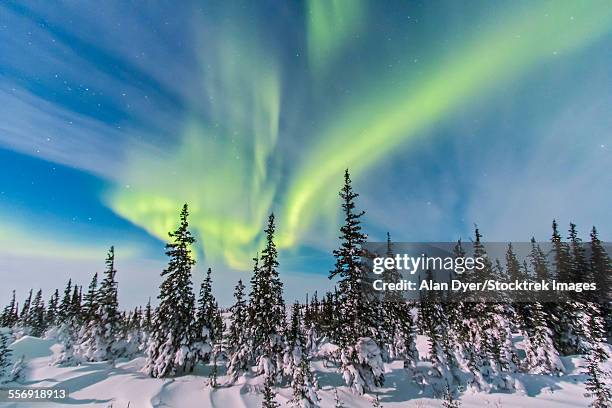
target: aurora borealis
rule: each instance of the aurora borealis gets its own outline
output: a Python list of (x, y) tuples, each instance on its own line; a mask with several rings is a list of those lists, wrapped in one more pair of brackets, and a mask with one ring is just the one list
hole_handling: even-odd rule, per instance
[(475, 221), (490, 240), (527, 240), (525, 232), (546, 240), (551, 219), (576, 222), (583, 231), (597, 224), (604, 240), (612, 237), (611, 199), (612, 65), (612, 8), (606, 0), (583, 3), (571, 1), (483, 2), (370, 2), (358, 0), (314, 0), (302, 2), (184, 2), (180, 7), (167, 3), (124, 2), (44, 4), (12, 1), (0, 3), (0, 221), (2, 250), (9, 262), (0, 274), (35, 268), (22, 279), (32, 280), (43, 266), (46, 281), (63, 280), (66, 270), (78, 268), (84, 277), (101, 267), (105, 247), (114, 243), (137, 279), (157, 280), (156, 262), (163, 264), (161, 245), (176, 222), (180, 205), (188, 201), (201, 263), (216, 267), (228, 288), (250, 264), (259, 247), (264, 220), (272, 210), (277, 214), (279, 241), (289, 280), (327, 273), (339, 223), (337, 194), (345, 167), (351, 168), (366, 216), (366, 228), (374, 240), (389, 231), (397, 241), (450, 240), (468, 236)]

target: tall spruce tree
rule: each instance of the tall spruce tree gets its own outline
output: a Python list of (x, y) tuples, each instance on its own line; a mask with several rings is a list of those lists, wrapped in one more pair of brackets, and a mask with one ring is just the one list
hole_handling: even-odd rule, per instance
[(249, 321), (248, 325), (252, 344), (251, 351), (258, 367), (258, 371), (276, 379), (280, 373), (280, 367), (282, 363), (283, 343), (282, 335), (284, 330), (285, 320), (285, 308), (282, 293), (283, 287), (278, 274), (278, 253), (274, 242), (275, 226), (275, 217), (272, 213), (269, 217), (267, 226), (264, 232), (266, 236), (266, 242), (259, 261), (255, 259), (254, 273), (251, 281), (252, 287), (249, 308)]
[(332, 252), (336, 260), (334, 270), (330, 271), (329, 279), (338, 278), (338, 323), (341, 329), (337, 334), (341, 352), (341, 368), (345, 381), (356, 393), (361, 394), (381, 385), (384, 381), (384, 372), (380, 347), (374, 340), (378, 337), (377, 328), (380, 324), (374, 320), (380, 315), (380, 303), (367, 294), (365, 283), (367, 279), (365, 266), (362, 259), (366, 254), (363, 247), (367, 237), (361, 230), (361, 218), (364, 212), (355, 210), (355, 200), (359, 195), (353, 191), (350, 175), (347, 168), (344, 177), (344, 184), (339, 194), (342, 202), (341, 206), (344, 217), (344, 223), (340, 229), (340, 247)]
[(102, 340), (106, 359), (114, 360), (116, 356), (115, 349), (115, 344), (119, 330), (120, 318), (120, 314), (118, 308), (118, 285), (116, 280), (115, 257), (114, 247), (111, 245), (105, 262), (106, 266), (104, 274), (97, 296), (97, 304), (99, 319), (100, 317)]
[(375, 335), (369, 330), (373, 326), (371, 322), (372, 312), (363, 294), (366, 273), (362, 258), (365, 254), (363, 246), (368, 236), (361, 231), (361, 218), (366, 212), (355, 210), (355, 200), (359, 195), (353, 191), (349, 172), (347, 168), (344, 177), (344, 185), (339, 194), (342, 201), (341, 205), (344, 217), (344, 223), (340, 229), (340, 247), (332, 252), (336, 260), (334, 270), (330, 271), (329, 279), (338, 278), (338, 299), (343, 330), (339, 338), (340, 346), (350, 346), (355, 344), (358, 338)]
[(170, 259), (167, 267), (161, 274), (164, 280), (160, 287), (159, 299), (160, 303), (154, 318), (153, 329), (147, 352), (146, 362), (143, 371), (153, 377), (159, 378), (192, 371), (197, 357), (197, 352), (194, 348), (194, 339), (195, 335), (193, 322), (195, 301), (192, 286), (192, 268), (195, 262), (192, 256), (191, 245), (196, 241), (189, 230), (188, 216), (190, 211), (185, 203), (180, 214), (180, 223), (177, 229), (168, 236), (173, 240), (166, 245), (166, 253)]
[(593, 226), (590, 235), (590, 268), (592, 272), (594, 281), (597, 286), (597, 300), (600, 304), (601, 312), (604, 318), (605, 334), (609, 342), (612, 342), (612, 262), (603, 245), (598, 236), (595, 226)]

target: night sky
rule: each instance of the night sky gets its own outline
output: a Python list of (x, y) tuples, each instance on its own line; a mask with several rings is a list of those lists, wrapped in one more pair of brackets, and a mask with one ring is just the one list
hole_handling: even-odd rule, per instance
[(15, 287), (22, 297), (30, 286), (46, 291), (63, 286), (69, 276), (85, 286), (94, 272), (102, 270), (106, 248), (116, 245), (121, 305), (133, 306), (155, 296), (164, 264), (163, 245), (184, 201), (190, 204), (192, 229), (198, 240), (196, 282), (205, 268), (212, 265), (218, 298), (226, 305), (231, 299), (231, 288), (239, 278), (248, 279), (253, 257), (260, 248), (264, 222), (271, 210), (277, 215), (281, 270), (289, 298), (331, 285), (325, 276), (334, 263), (330, 253), (336, 244), (340, 219), (338, 192), (345, 167), (351, 170), (370, 239), (380, 241), (388, 230), (396, 241), (447, 241), (470, 237), (475, 222), (489, 241), (548, 240), (553, 217), (565, 228), (573, 220), (585, 239), (592, 224), (597, 226), (603, 239), (612, 241), (612, 8), (609, 1), (443, 1), (439, 2), (334, 0), (238, 2), (0, 1), (0, 304)]

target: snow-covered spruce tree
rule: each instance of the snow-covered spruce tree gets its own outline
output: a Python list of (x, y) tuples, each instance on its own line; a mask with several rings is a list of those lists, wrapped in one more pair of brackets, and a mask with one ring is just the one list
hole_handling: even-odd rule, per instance
[(58, 309), (58, 324), (63, 322), (71, 317), (71, 305), (70, 300), (71, 302), (72, 282), (70, 278), (64, 290), (62, 299)]
[[(421, 303), (421, 310), (423, 330), (427, 336), (430, 350), (430, 361), (432, 364), (432, 371), (429, 376), (433, 377), (432, 385), (435, 390), (441, 380), (447, 384), (454, 384), (458, 382), (459, 378), (457, 374), (458, 365), (454, 350), (456, 346), (453, 342), (455, 338), (452, 332), (447, 316), (448, 316), (441, 302), (442, 294), (433, 291), (429, 291), (423, 295)], [(431, 282), (435, 281), (431, 270), (428, 270), (426, 279)], [(438, 387), (438, 392), (442, 391)]]
[(213, 346), (221, 337), (223, 333), (217, 333), (215, 329), (215, 322), (217, 310), (215, 299), (212, 292), (212, 287), (211, 268), (208, 268), (206, 276), (202, 282), (200, 288), (196, 318), (194, 324), (196, 346), (198, 350), (198, 359), (206, 363), (210, 361), (213, 350)]
[(192, 289), (191, 273), (195, 261), (191, 254), (191, 246), (195, 241), (188, 228), (188, 207), (186, 203), (182, 209), (180, 216), (180, 224), (176, 231), (168, 233), (173, 242), (166, 244), (166, 253), (170, 259), (167, 267), (160, 275), (165, 278), (160, 287), (159, 299), (160, 303), (155, 316), (145, 364), (143, 371), (153, 377), (160, 378), (192, 371), (197, 358), (197, 352), (194, 348), (193, 340), (195, 336), (193, 324), (195, 298)]
[(304, 349), (305, 337), (303, 334), (301, 326), (301, 305), (296, 301), (292, 307), (291, 312), (290, 325), (285, 336), (286, 347), (283, 359), (283, 372), (287, 377), (292, 377), (293, 373), (297, 368), (304, 354)]
[(339, 194), (341, 198), (345, 224), (341, 226), (340, 247), (332, 253), (336, 259), (335, 268), (330, 272), (329, 279), (338, 278), (338, 324), (340, 328), (337, 334), (337, 338), (341, 351), (341, 369), (345, 382), (354, 392), (361, 394), (370, 391), (375, 387), (384, 384), (384, 370), (380, 346), (372, 339), (379, 337), (376, 327), (380, 324), (374, 320), (379, 316), (380, 303), (366, 292), (366, 273), (362, 258), (364, 254), (363, 245), (367, 237), (361, 230), (361, 224), (360, 217), (365, 213), (355, 211), (355, 199), (359, 195), (353, 191), (349, 172), (347, 168), (344, 177), (344, 185)]
[(318, 320), (318, 328), (321, 336), (337, 344), (339, 337), (337, 327), (338, 329), (338, 322), (339, 316), (336, 309), (336, 303), (334, 294), (331, 292), (327, 292), (321, 303), (321, 309)]
[(252, 287), (249, 308), (249, 333), (251, 344), (252, 357), (256, 362), (259, 373), (263, 373), (278, 380), (281, 373), (280, 367), (282, 363), (283, 345), (282, 336), (285, 324), (285, 308), (282, 293), (283, 287), (278, 274), (278, 253), (274, 242), (275, 224), (274, 213), (269, 216), (267, 227), (264, 231), (266, 235), (266, 242), (265, 247), (261, 254), (260, 265), (256, 260), (254, 274), (251, 281)]
[(42, 298), (42, 290), (39, 289), (34, 298), (30, 307), (29, 311), (29, 315), (28, 319), (30, 328), (30, 334), (33, 336), (38, 337), (42, 336), (45, 331), (46, 327), (45, 316), (45, 309), (44, 302)]
[(93, 276), (86, 293), (83, 298), (82, 317), (84, 322), (90, 322), (95, 316), (98, 310), (97, 305), (97, 297), (98, 275), (96, 271)]
[(564, 367), (558, 352), (555, 347), (552, 337), (552, 333), (547, 324), (548, 316), (541, 302), (533, 302), (528, 305), (529, 311), (525, 320), (526, 327), (528, 328), (529, 341), (531, 346), (531, 359), (528, 359), (528, 368), (530, 372), (537, 374), (547, 374), (558, 375), (564, 372)]
[(320, 337), (321, 304), (318, 299), (317, 291), (315, 291), (310, 303), (306, 302), (304, 316), (304, 327), (306, 331), (306, 338), (305, 349), (311, 354), (316, 352), (318, 348)]
[[(523, 371), (530, 371), (537, 363), (536, 355), (537, 351), (532, 343), (531, 335), (527, 329), (527, 325), (526, 320), (529, 316), (532, 304), (528, 302), (530, 293), (523, 291), (517, 291), (508, 296), (504, 305), (506, 316), (510, 324), (509, 330), (513, 333), (523, 338), (523, 347), (526, 355), (524, 359), (520, 360), (517, 353), (513, 351), (509, 356), (512, 360), (514, 366)], [(511, 243), (509, 243), (505, 255), (505, 274), (502, 267), (502, 273), (509, 282), (521, 282), (529, 280), (529, 268), (526, 262), (520, 263)], [(506, 339), (511, 341), (512, 334)]]
[(21, 306), (21, 313), (19, 316), (19, 324), (20, 326), (25, 328), (29, 328), (30, 324), (30, 306), (32, 303), (32, 290), (31, 288), (29, 294), (28, 292), (28, 296), (23, 302), (23, 306)]
[(273, 388), (275, 381), (271, 376), (265, 376), (263, 395), (262, 408), (277, 408), (281, 406), (275, 399), (276, 394)]
[(46, 322), (47, 330), (55, 326), (57, 322), (58, 307), (59, 301), (59, 292), (57, 288), (50, 298), (48, 304), (46, 315)]
[(151, 304), (151, 299), (149, 298), (141, 317), (140, 327), (141, 332), (140, 341), (139, 351), (145, 351), (147, 347), (150, 337), (152, 329), (153, 310)]
[(87, 324), (82, 340), (76, 348), (79, 355), (84, 359), (88, 361), (110, 361), (113, 365), (115, 359), (121, 354), (120, 347), (118, 343), (120, 330), (120, 313), (118, 309), (117, 282), (115, 278), (117, 272), (114, 265), (115, 261), (114, 247), (110, 246), (105, 263), (106, 267), (102, 281), (98, 290), (93, 289), (93, 296), (90, 307), (94, 309), (86, 313), (90, 319)]
[(610, 357), (605, 344), (604, 333), (605, 329), (603, 319), (597, 314), (591, 314), (589, 322), (590, 333), (589, 340), (589, 350), (586, 357), (586, 368), (585, 373), (588, 377), (585, 383), (587, 391), (584, 396), (594, 398), (590, 406), (594, 408), (607, 408), (612, 406), (612, 391), (609, 384), (604, 380), (610, 377), (610, 373), (605, 370), (602, 365)]
[[(586, 353), (590, 349), (589, 338), (589, 322), (592, 316), (597, 316), (599, 312), (598, 304), (594, 302), (593, 297), (584, 292), (570, 292), (571, 305), (570, 309), (571, 323), (571, 327), (573, 331), (572, 342), (576, 352), (582, 354)], [(570, 261), (570, 282), (588, 282), (592, 280), (584, 246), (578, 235), (575, 224), (570, 223), (569, 233)]]
[[(531, 302), (526, 304), (523, 310), (523, 320), (525, 324), (525, 329), (529, 337), (535, 359), (531, 363), (530, 370), (535, 373), (542, 374), (552, 374), (557, 375), (562, 373), (564, 369), (559, 353), (555, 346), (553, 331), (549, 327), (554, 326), (555, 312), (556, 305), (552, 303)], [(528, 256), (534, 276), (537, 281), (548, 281), (550, 274), (548, 268), (546, 256), (540, 246), (536, 243), (535, 238), (531, 238), (531, 250)]]
[(12, 364), (11, 361), (12, 350), (9, 348), (7, 335), (0, 331), (0, 383), (9, 376), (9, 371)]
[(297, 301), (292, 308), (291, 325), (286, 335), (287, 349), (285, 353), (283, 369), (285, 375), (289, 376), (293, 393), (293, 397), (290, 402), (294, 407), (307, 408), (317, 407), (319, 399), (317, 394), (318, 384), (315, 376), (311, 369), (309, 360), (308, 351), (304, 348), (305, 342), (301, 321), (300, 305)]
[[(469, 333), (467, 340), (465, 335), (460, 336), (463, 340), (462, 347), (465, 359), (472, 375), (471, 385), (477, 388), (487, 388), (493, 386), (498, 389), (514, 389), (514, 381), (508, 374), (516, 371), (515, 361), (517, 361), (516, 352), (512, 341), (511, 324), (509, 320), (508, 306), (502, 299), (492, 298), (490, 295), (488, 299), (468, 299), (464, 304), (464, 313), (466, 313), (465, 332)], [(473, 257), (483, 259), (484, 266), (481, 270), (476, 269), (464, 275), (464, 279), (469, 282), (483, 282), (489, 279), (502, 279), (495, 275), (495, 271), (482, 242), (482, 236), (476, 226), (473, 247)], [(484, 379), (489, 384), (483, 384)]]
[[(556, 350), (565, 355), (577, 354), (578, 350), (577, 340), (581, 337), (576, 335), (576, 321), (575, 304), (566, 296), (560, 299), (551, 310), (551, 318), (549, 322), (550, 327), (553, 332), (553, 338)], [(552, 268), (553, 276), (557, 281), (566, 283), (571, 282), (572, 262), (569, 245), (561, 239), (556, 220), (553, 220), (552, 227), (553, 231), (551, 239), (553, 264)]]
[(117, 355), (123, 357), (131, 358), (138, 354), (138, 352), (142, 350), (143, 337), (142, 318), (142, 309), (137, 307), (136, 307), (121, 324), (120, 334), (118, 336), (119, 341), (117, 343)]
[(82, 323), (81, 308), (82, 307), (81, 300), (82, 300), (81, 295), (81, 287), (76, 285), (73, 287), (73, 291), (71, 299), (71, 313), (73, 317), (79, 324)]
[(16, 297), (16, 293), (13, 289), (11, 300), (7, 306), (3, 310), (2, 314), (0, 314), (0, 327), (4, 327), (11, 328), (16, 324), (18, 319)]
[(248, 313), (245, 297), (245, 286), (240, 279), (234, 290), (234, 304), (230, 309), (231, 313), (229, 331), (226, 344), (226, 349), (228, 350), (229, 356), (227, 375), (230, 384), (234, 383), (240, 374), (248, 370), (249, 364), (249, 336), (246, 325), (247, 321)]
[(58, 309), (56, 323), (55, 327), (50, 328), (47, 333), (47, 337), (56, 339), (61, 343), (62, 349), (55, 359), (53, 364), (62, 365), (69, 365), (77, 362), (74, 352), (74, 346), (77, 338), (78, 320), (74, 312), (71, 294), (73, 292), (72, 281), (69, 279), (63, 294), (62, 300)]
[[(385, 326), (384, 327), (385, 334), (389, 340), (385, 341), (389, 359), (403, 359), (405, 368), (412, 370), (416, 367), (416, 361), (418, 357), (416, 349), (416, 332), (411, 312), (412, 302), (407, 302), (398, 291), (385, 291), (383, 298), (384, 305), (380, 309)], [(391, 269), (385, 269), (382, 276), (383, 280), (387, 282), (400, 282), (401, 276), (395, 268)], [(389, 233), (387, 233), (387, 240), (386, 257), (391, 258), (395, 256), (391, 239)]]
[(612, 343), (612, 262), (609, 256), (606, 252), (601, 241), (599, 240), (596, 228), (593, 226), (590, 236), (590, 267), (594, 280), (597, 285), (597, 297), (600, 304), (602, 316), (604, 317), (605, 335), (610, 343)]

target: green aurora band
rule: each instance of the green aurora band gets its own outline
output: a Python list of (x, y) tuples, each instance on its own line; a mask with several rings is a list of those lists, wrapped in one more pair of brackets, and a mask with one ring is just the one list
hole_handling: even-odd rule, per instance
[[(338, 106), (333, 118), (324, 123), (321, 131), (308, 135), (309, 143), (303, 146), (302, 160), (296, 164), (284, 162), (279, 150), (279, 120), (282, 116), (281, 65), (276, 55), (263, 47), (254, 30), (226, 30), (223, 43), (204, 52), (202, 60), (205, 96), (210, 102), (211, 120), (205, 124), (197, 118), (187, 118), (180, 148), (157, 152), (131, 151), (125, 170), (126, 186), (109, 191), (105, 200), (114, 211), (162, 240), (175, 224), (179, 208), (185, 200), (192, 207), (191, 223), (209, 263), (221, 262), (235, 269), (250, 269), (250, 261), (260, 246), (261, 230), (267, 215), (275, 208), (278, 214), (279, 247), (294, 249), (321, 219), (335, 216), (337, 209), (336, 197), (342, 173), (348, 167), (356, 177), (399, 147), (446, 118), (459, 108), (485, 97), (493, 90), (521, 77), (539, 65), (587, 46), (612, 29), (612, 9), (608, 0), (591, 1), (588, 7), (575, 1), (534, 2), (510, 11), (502, 25), (493, 21), (470, 42), (455, 45), (451, 54), (439, 59), (415, 85), (410, 72), (405, 72), (388, 86), (372, 83), (370, 89), (354, 95), (349, 103)], [(340, 1), (327, 5), (313, 0), (307, 19), (309, 60), (314, 73), (334, 67), (334, 55), (348, 40), (348, 33), (358, 29), (365, 7), (356, 11)], [(342, 23), (330, 28), (333, 21)]]

